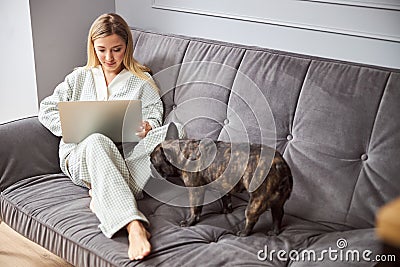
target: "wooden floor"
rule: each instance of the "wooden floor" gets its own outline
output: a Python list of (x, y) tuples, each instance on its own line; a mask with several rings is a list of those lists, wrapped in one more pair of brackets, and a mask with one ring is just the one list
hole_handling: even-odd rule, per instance
[(13, 230), (2, 221), (0, 224), (0, 266), (3, 267), (71, 267), (73, 266), (40, 246), (29, 240)]

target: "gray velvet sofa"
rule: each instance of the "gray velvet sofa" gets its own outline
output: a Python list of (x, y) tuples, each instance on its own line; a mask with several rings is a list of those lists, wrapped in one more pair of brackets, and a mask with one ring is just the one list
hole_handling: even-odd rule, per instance
[[(285, 207), (282, 232), (277, 236), (269, 236), (265, 234), (271, 225), (270, 213), (263, 215), (250, 236), (238, 238), (235, 234), (244, 221), (247, 194), (243, 193), (233, 196), (233, 214), (223, 214), (220, 200), (204, 206), (202, 219), (197, 225), (182, 229), (178, 223), (190, 214), (188, 208), (167, 204), (147, 194), (137, 204), (150, 221), (152, 254), (143, 261), (130, 261), (127, 257), (127, 234), (123, 229), (111, 239), (106, 238), (98, 227), (99, 222), (89, 208), (90, 199), (86, 189), (75, 186), (59, 169), (58, 148), (59, 139), (55, 137), (39, 123), (35, 116), (0, 125), (0, 216), (4, 222), (23, 235), (77, 266), (352, 266), (373, 266), (376, 255), (382, 253), (381, 244), (374, 232), (375, 214), (380, 207), (400, 194), (400, 70), (369, 66), (260, 48), (181, 36), (162, 34), (132, 29), (135, 41), (135, 55), (137, 60), (151, 68), (161, 89), (167, 121), (185, 122), (188, 137), (228, 140), (242, 122), (250, 142), (270, 140), (284, 156), (292, 170), (294, 182), (293, 192)], [(268, 110), (273, 113), (274, 123), (263, 123), (263, 118), (269, 119)], [(201, 116), (201, 111), (207, 111), (209, 116)], [(154, 186), (158, 181), (153, 179), (149, 182)], [(249, 83), (258, 90), (249, 89)]]

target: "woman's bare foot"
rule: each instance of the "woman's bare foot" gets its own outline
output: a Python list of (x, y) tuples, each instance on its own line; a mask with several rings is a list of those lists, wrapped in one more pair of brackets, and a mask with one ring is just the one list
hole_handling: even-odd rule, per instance
[(150, 238), (150, 234), (145, 228), (141, 222), (137, 220), (134, 220), (127, 225), (127, 230), (129, 234), (129, 244), (128, 255), (131, 260), (142, 260), (145, 256), (149, 255), (151, 250), (151, 246), (148, 240)]

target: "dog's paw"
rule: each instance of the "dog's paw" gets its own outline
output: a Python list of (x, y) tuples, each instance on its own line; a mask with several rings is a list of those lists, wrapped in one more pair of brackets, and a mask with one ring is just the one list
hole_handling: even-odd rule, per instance
[(224, 207), (223, 212), (225, 214), (232, 213), (233, 211), (233, 207), (231, 206), (227, 206), (229, 207)]
[(277, 236), (279, 234), (279, 230), (271, 230), (267, 232), (267, 236)]
[(188, 227), (189, 226), (187, 220), (184, 220), (180, 222), (180, 227)]
[(243, 231), (238, 231), (236, 234), (237, 236), (242, 237), (248, 236), (248, 233), (247, 233)]

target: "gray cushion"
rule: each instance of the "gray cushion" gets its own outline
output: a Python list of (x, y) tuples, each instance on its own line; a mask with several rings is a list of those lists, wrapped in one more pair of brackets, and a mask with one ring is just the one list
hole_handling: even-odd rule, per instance
[(198, 139), (206, 137), (216, 140), (218, 137), (224, 121), (227, 117), (227, 104), (233, 83), (240, 61), (244, 54), (244, 50), (239, 48), (222, 46), (199, 41), (191, 41), (188, 47), (180, 70), (174, 95), (174, 105), (176, 109), (172, 111), (173, 120), (178, 121), (186, 125), (185, 129), (188, 137)]
[[(61, 172), (59, 165), (58, 150), (59, 138), (55, 136), (49, 131), (38, 121), (37, 117), (32, 117), (11, 122), (0, 124), (0, 183), (0, 192), (9, 186), (20, 180), (37, 175), (57, 173)], [(41, 141), (40, 144), (36, 142)]]
[[(182, 61), (189, 41), (177, 38), (155, 34), (143, 34), (139, 31), (134, 30), (133, 35), (138, 37), (134, 53), (136, 59), (143, 64), (151, 68), (153, 77), (160, 90), (164, 106), (164, 117), (167, 117), (170, 112), (173, 108), (173, 97), (177, 79), (180, 68), (180, 64)], [(152, 46), (153, 43), (157, 43), (157, 46)], [(172, 51), (171, 47), (177, 48)], [(157, 64), (153, 64), (153, 62), (157, 62)], [(147, 47), (153, 47), (150, 49)]]
[[(357, 185), (365, 184), (366, 180), (376, 181), (381, 175), (377, 172), (371, 172), (366, 176), (366, 170), (370, 169), (371, 164), (387, 164), (381, 158), (370, 155), (371, 134), (374, 130), (385, 131), (385, 128), (378, 129), (374, 127), (382, 96), (385, 91), (389, 73), (387, 72), (342, 64), (319, 61), (313, 61), (310, 68), (298, 101), (298, 107), (294, 115), (293, 132), (294, 139), (289, 142), (285, 155), (288, 159), (293, 169), (296, 183), (293, 197), (295, 201), (291, 202), (289, 210), (295, 214), (322, 221), (332, 221), (357, 227), (372, 227), (374, 223), (374, 214), (377, 208), (390, 198), (394, 198), (397, 194), (390, 194), (390, 190), (385, 192), (387, 199), (382, 199), (378, 191), (364, 199), (369, 209), (358, 210), (357, 204), (352, 201)], [(395, 135), (388, 138), (388, 142), (398, 142)], [(389, 168), (399, 169), (399, 164), (393, 162)], [(399, 110), (392, 110), (394, 117)], [(353, 212), (349, 214), (349, 208), (354, 208)], [(372, 188), (376, 186), (371, 183), (368, 187)], [(364, 154), (369, 158), (364, 160)], [(394, 184), (400, 185), (393, 180)], [(304, 210), (306, 204), (308, 208)]]

